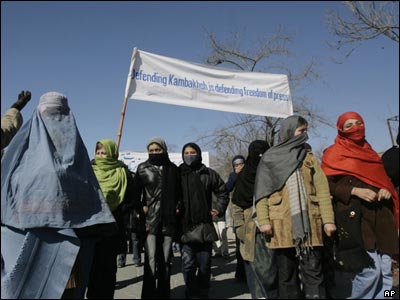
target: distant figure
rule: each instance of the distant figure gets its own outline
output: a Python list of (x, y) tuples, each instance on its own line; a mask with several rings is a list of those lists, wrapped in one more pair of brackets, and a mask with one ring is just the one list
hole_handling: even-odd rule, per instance
[(287, 118), (281, 124), (279, 136), (279, 144), (270, 148), (263, 156), (258, 166), (255, 185), (255, 196), (257, 217), (261, 231), (269, 236), (270, 240), (267, 244), (267, 248), (274, 249), (279, 273), (279, 297), (283, 299), (297, 299), (302, 297), (297, 275), (300, 268), (304, 294), (307, 299), (325, 298), (324, 279), (321, 260), (323, 241), (323, 230), (329, 237), (335, 232), (334, 215), (329, 193), (329, 185), (316, 157), (304, 147), (308, 137), (307, 133), (308, 123), (303, 117), (294, 115)]
[[(125, 252), (117, 255), (117, 267), (120, 268), (125, 267), (126, 261), (127, 253), (132, 253), (132, 261), (135, 266), (138, 267), (142, 266), (141, 253), (143, 253), (144, 242), (145, 234), (145, 228), (144, 213), (142, 209), (138, 209), (133, 207), (133, 199), (129, 199), (127, 202), (127, 212), (123, 214), (123, 221), (125, 228), (125, 235), (127, 246)], [(133, 179), (136, 173), (129, 171)], [(131, 192), (131, 195), (127, 197), (133, 197)]]
[[(183, 233), (182, 238), (182, 270), (184, 279), (186, 286), (186, 299), (208, 299), (209, 284), (211, 273), (211, 264), (212, 242), (218, 239), (212, 220), (212, 216), (221, 216), (225, 213), (229, 200), (225, 185), (219, 174), (212, 169), (205, 166), (202, 162), (201, 148), (194, 143), (189, 143), (183, 146), (182, 152), (183, 164), (179, 166), (180, 171), (183, 195), (183, 208), (182, 229)], [(212, 194), (217, 198), (212, 204)]]
[[(245, 158), (241, 155), (235, 155), (232, 160), (232, 165), (233, 171), (229, 175), (228, 180), (225, 185), (226, 188), (229, 193), (233, 192), (236, 184), (237, 179), (239, 174), (243, 168), (245, 163)], [(240, 240), (237, 236), (236, 231), (236, 226), (233, 220), (233, 230), (235, 234), (235, 250), (236, 262), (235, 279), (240, 282), (246, 282), (246, 274), (243, 260), (242, 256), (240, 252)]]
[[(228, 240), (227, 235), (226, 214), (221, 215), (223, 216), (214, 216), (213, 219), (213, 223), (218, 236), (218, 240), (214, 242), (213, 241), (213, 246), (214, 252), (216, 257), (219, 257), (228, 258), (229, 256)], [(214, 196), (213, 198), (213, 202), (214, 202), (216, 198)]]
[(74, 117), (70, 110), (66, 96), (56, 92), (50, 92), (43, 95), (30, 120), (24, 124), (8, 146), (2, 159), (1, 168), (1, 251), (2, 257), (1, 298), (24, 299), (53, 299), (68, 298), (83, 299), (94, 251), (94, 240), (104, 235), (111, 234), (116, 230), (115, 221), (106, 203), (90, 163), (87, 152), (76, 125)]
[(9, 143), (23, 123), (23, 119), (20, 112), (31, 98), (31, 91), (21, 91), (16, 102), (7, 110), (6, 114), (2, 117), (1, 122), (1, 152), (3, 156), (3, 150)]
[(254, 186), (258, 164), (262, 156), (269, 147), (266, 141), (260, 140), (256, 140), (250, 143), (248, 150), (248, 156), (245, 164), (238, 176), (235, 189), (232, 200), (233, 215), (236, 233), (241, 242), (240, 249), (244, 262), (248, 286), (253, 299), (278, 299), (278, 294), (277, 267), (273, 250), (266, 247), (266, 239), (264, 233), (260, 232), (253, 218), (253, 204)]
[[(399, 249), (398, 233), (396, 229), (395, 208), (398, 201), (398, 195), (392, 183), (386, 173), (380, 157), (372, 148), (365, 138), (365, 124), (363, 119), (357, 112), (348, 112), (339, 116), (336, 126), (338, 131), (335, 143), (326, 150), (322, 158), (322, 167), (328, 179), (335, 212), (335, 218), (338, 228), (338, 239), (336, 243), (335, 255), (339, 268), (344, 274), (337, 277), (336, 287), (332, 293), (340, 293), (340, 298), (347, 297), (354, 299), (384, 299), (384, 290), (391, 290), (393, 279), (391, 268), (392, 263), (391, 255), (398, 253)], [(338, 282), (344, 278), (352, 278), (345, 281)], [(349, 272), (352, 276), (347, 276)]]
[(141, 255), (143, 252), (146, 235), (145, 224), (145, 215), (142, 209), (137, 209), (135, 208), (130, 216), (130, 226), (131, 226), (130, 230), (132, 246), (132, 261), (135, 266), (138, 267), (142, 266), (142, 262)]

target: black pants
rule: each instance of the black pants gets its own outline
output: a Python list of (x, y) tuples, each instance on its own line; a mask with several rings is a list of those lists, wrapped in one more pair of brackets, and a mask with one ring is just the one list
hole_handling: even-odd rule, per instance
[(298, 299), (302, 298), (302, 294), (300, 288), (298, 272), (300, 267), (301, 276), (301, 280), (303, 287), (304, 294), (306, 299), (318, 299), (325, 298), (324, 278), (322, 270), (321, 255), (321, 249), (318, 247), (314, 247), (313, 249), (309, 249), (309, 255), (304, 255), (303, 259), (298, 259), (294, 248), (276, 249), (276, 255), (279, 273), (279, 295), (281, 299)]
[(116, 245), (113, 238), (106, 238), (96, 243), (94, 257), (93, 262), (90, 273), (88, 287), (86, 295), (88, 299), (114, 299), (114, 294), (116, 282), (117, 264), (117, 252)]

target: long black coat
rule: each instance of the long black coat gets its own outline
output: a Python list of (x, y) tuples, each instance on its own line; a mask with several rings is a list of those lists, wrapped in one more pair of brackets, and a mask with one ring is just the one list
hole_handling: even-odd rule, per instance
[[(219, 217), (223, 216), (229, 203), (229, 194), (225, 186), (224, 182), (216, 171), (203, 165), (196, 171), (200, 176), (200, 180), (204, 189), (207, 202), (207, 212), (210, 216), (210, 223), (212, 223), (211, 212), (212, 208), (216, 209), (219, 213)], [(182, 180), (182, 195), (191, 195), (193, 194), (184, 183), (184, 180)], [(199, 199), (195, 199), (193, 196), (190, 200), (183, 198), (183, 208), (188, 207), (187, 202), (190, 201), (200, 201)], [(184, 210), (183, 217), (187, 215)], [(213, 193), (215, 197), (215, 201), (213, 201)], [(183, 232), (185, 232), (186, 228), (183, 228)]]
[[(148, 207), (148, 211), (145, 217), (145, 222), (146, 232), (152, 234), (159, 234), (161, 233), (168, 236), (175, 236), (178, 224), (178, 220), (176, 218), (176, 222), (170, 222), (166, 224), (162, 218), (161, 203), (163, 188), (162, 190), (163, 182), (163, 169), (152, 164), (148, 160), (138, 165), (138, 167), (134, 179), (134, 201), (134, 208), (138, 211), (142, 210), (144, 205)], [(169, 187), (171, 190), (176, 192), (172, 200), (175, 204), (173, 205), (177, 208), (180, 202), (180, 183), (178, 179), (175, 187)], [(176, 173), (179, 178), (178, 167), (172, 163), (168, 166), (176, 171), (170, 173)]]

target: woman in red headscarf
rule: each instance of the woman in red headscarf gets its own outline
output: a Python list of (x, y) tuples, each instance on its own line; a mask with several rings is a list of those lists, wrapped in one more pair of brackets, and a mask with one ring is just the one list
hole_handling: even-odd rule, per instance
[(339, 117), (337, 123), (338, 134), (333, 145), (326, 149), (322, 158), (322, 168), (327, 176), (333, 201), (338, 235), (336, 246), (336, 261), (340, 267), (341, 271), (352, 273), (354, 277), (351, 280), (351, 299), (367, 298), (368, 299), (383, 298), (384, 291), (392, 289), (391, 256), (398, 253), (398, 233), (396, 229), (396, 221), (398, 214), (398, 194), (386, 173), (381, 159), (365, 139), (365, 128), (364, 121), (360, 115), (354, 112), (346, 112)]

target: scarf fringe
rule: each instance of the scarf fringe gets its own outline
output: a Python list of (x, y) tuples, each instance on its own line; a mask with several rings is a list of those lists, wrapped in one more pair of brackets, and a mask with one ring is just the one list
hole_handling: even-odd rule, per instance
[(303, 258), (308, 258), (310, 254), (313, 249), (311, 242), (311, 235), (310, 235), (306, 233), (306, 236), (302, 239), (298, 238), (300, 239), (294, 240), (294, 241), (296, 253), (296, 257), (297, 257), (301, 260), (305, 259)]

